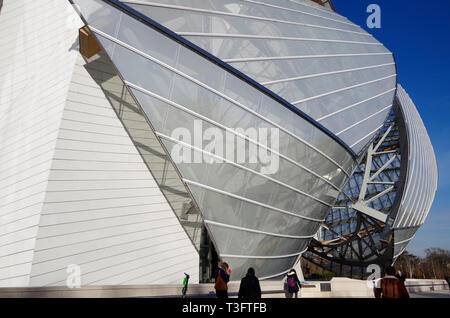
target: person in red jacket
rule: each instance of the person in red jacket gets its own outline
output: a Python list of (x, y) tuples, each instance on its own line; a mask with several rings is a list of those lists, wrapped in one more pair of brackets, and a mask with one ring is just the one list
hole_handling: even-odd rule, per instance
[(382, 278), (377, 281), (374, 289), (374, 293), (376, 298), (409, 298), (409, 294), (403, 282), (399, 280), (399, 279), (395, 277), (396, 271), (393, 266), (388, 266), (385, 271), (386, 275)]

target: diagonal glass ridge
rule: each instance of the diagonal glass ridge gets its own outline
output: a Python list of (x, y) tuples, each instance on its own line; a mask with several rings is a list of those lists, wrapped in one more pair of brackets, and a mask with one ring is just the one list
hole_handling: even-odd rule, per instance
[(186, 188), (155, 135), (144, 115), (120, 77), (113, 65), (104, 51), (89, 59), (85, 67), (92, 77), (102, 89), (105, 95), (121, 121), (148, 168), (178, 219), (194, 245), (198, 251), (200, 247), (201, 232), (203, 226), (203, 222), (200, 214), (193, 204)]
[[(220, 259), (229, 263), (233, 269), (232, 279), (242, 278), (249, 266), (254, 266), (262, 279), (281, 275), (293, 266), (305, 250), (356, 164), (349, 152), (332, 138), (303, 118), (299, 117), (264, 93), (188, 48), (104, 1), (72, 1), (80, 6), (82, 16), (113, 64), (159, 142), (192, 197), (192, 204), (199, 209), (206, 228)], [(237, 146), (229, 158), (226, 151), (219, 151), (219, 139), (204, 138), (208, 131), (221, 136), (231, 136), (232, 144)], [(271, 162), (249, 161), (251, 147), (263, 148)], [(275, 143), (269, 138), (265, 140), (246, 132), (253, 129), (279, 132)], [(273, 162), (275, 169), (266, 174), (261, 172)], [(187, 160), (176, 160), (179, 153), (186, 155)], [(235, 158), (240, 150), (244, 155), (240, 161)], [(127, 126), (135, 122), (131, 121), (124, 120)], [(139, 145), (143, 152), (148, 151)]]

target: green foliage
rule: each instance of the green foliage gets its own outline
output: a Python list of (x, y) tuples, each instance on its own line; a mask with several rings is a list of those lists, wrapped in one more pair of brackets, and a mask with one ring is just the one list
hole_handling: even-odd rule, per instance
[(334, 276), (335, 278), (335, 274), (331, 272), (324, 272), (320, 273), (314, 273), (310, 274), (307, 278), (306, 276), (305, 279), (314, 280), (331, 280)]

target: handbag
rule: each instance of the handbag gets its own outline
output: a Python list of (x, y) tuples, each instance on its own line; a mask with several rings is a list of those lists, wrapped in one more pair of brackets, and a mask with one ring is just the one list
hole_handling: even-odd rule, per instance
[(223, 279), (221, 276), (220, 271), (219, 269), (216, 280), (214, 287), (216, 291), (226, 291), (227, 289), (227, 284)]

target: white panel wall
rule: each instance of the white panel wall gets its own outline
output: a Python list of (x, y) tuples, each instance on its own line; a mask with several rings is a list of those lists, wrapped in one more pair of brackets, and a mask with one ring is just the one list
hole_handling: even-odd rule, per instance
[(83, 24), (67, 0), (5, 0), (0, 16), (0, 287), (23, 286), (66, 285), (68, 264), (80, 264), (82, 285), (168, 283), (181, 283), (184, 271), (190, 273), (193, 281), (198, 282), (198, 255), (176, 218), (100, 88), (83, 67), (84, 61), (78, 53), (78, 28)]
[(399, 210), (394, 226), (396, 228), (404, 228), (421, 226), (424, 222), (433, 202), (437, 187), (438, 181), (438, 172), (436, 160), (433, 148), (425, 126), (415, 105), (407, 93), (401, 85), (398, 85), (397, 97), (404, 113), (408, 136), (408, 156), (409, 154), (407, 179), (404, 192)]
[(193, 281), (198, 281), (198, 254), (167, 202), (101, 89), (84, 67), (85, 61), (79, 56), (69, 90), (68, 98), (58, 136), (55, 155), (50, 174), (35, 251), (30, 284), (39, 286), (46, 285), (66, 285), (68, 265), (75, 264), (80, 265), (82, 285), (169, 283), (181, 283), (185, 272), (192, 274)]
[(77, 29), (81, 22), (67, 1), (4, 0), (0, 17), (0, 286), (24, 286), (28, 285), (34, 246), (44, 197), (58, 130), (77, 53), (71, 48), (77, 41)]

